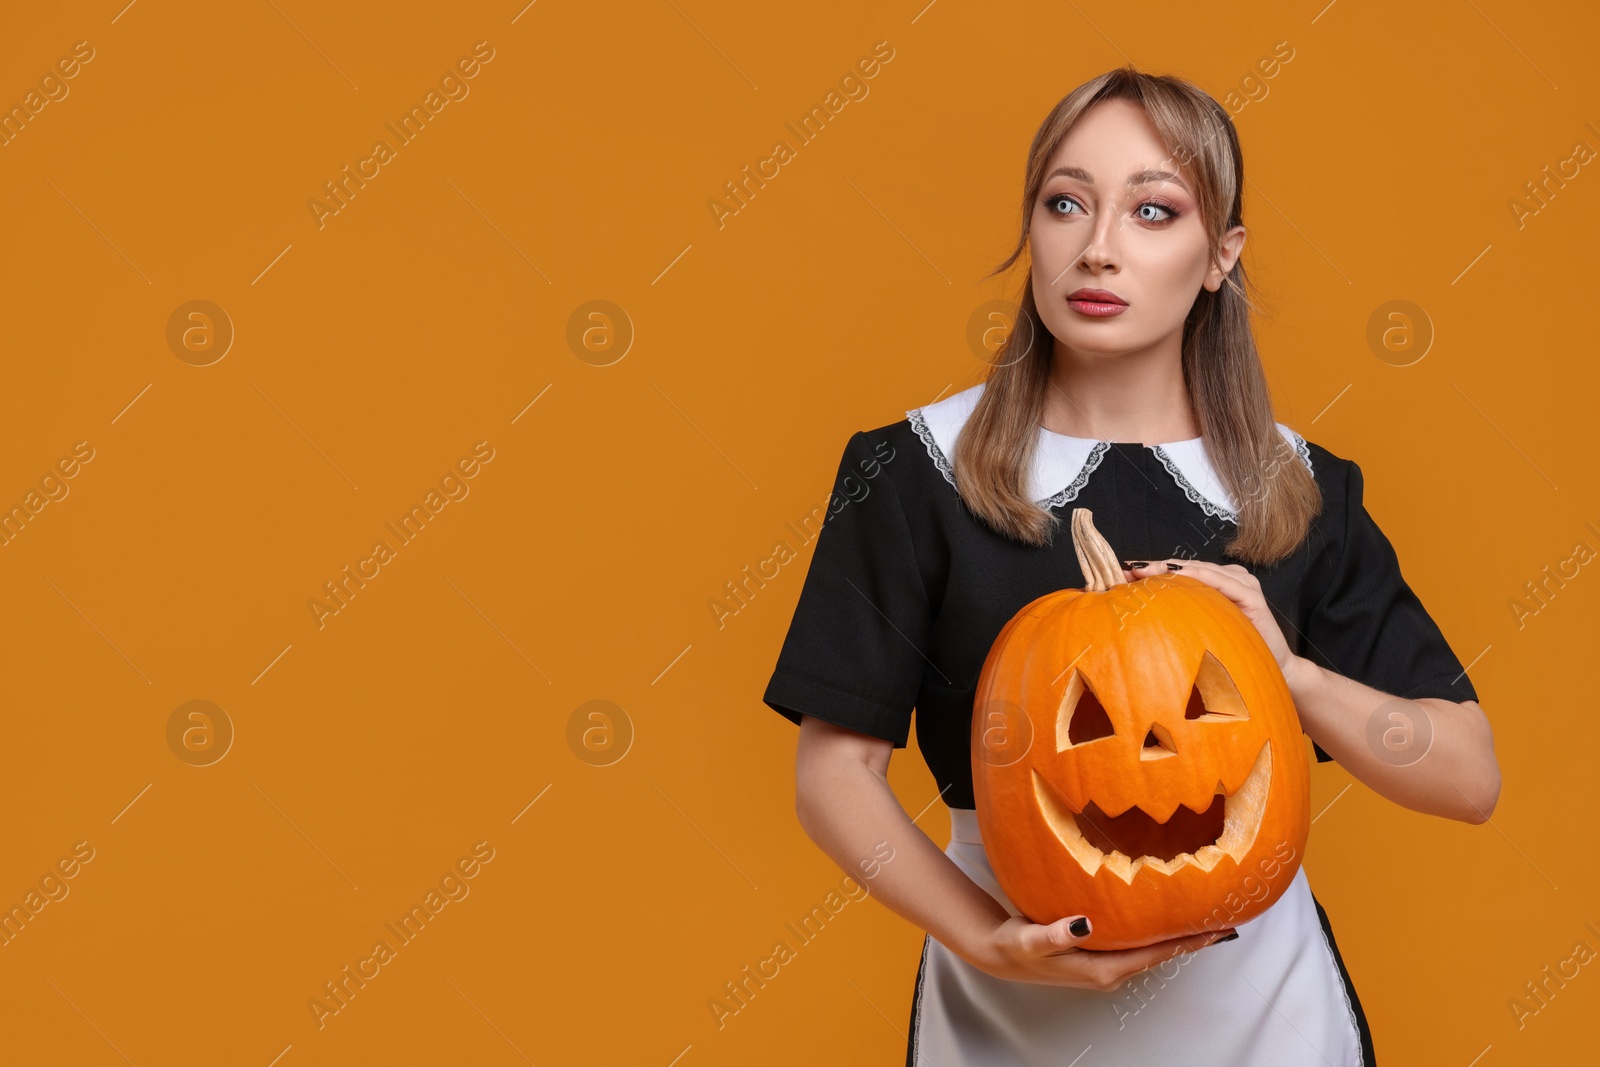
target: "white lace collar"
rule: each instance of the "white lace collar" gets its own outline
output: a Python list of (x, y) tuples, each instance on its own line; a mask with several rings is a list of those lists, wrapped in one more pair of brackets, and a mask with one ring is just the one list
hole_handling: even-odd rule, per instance
[[(1088, 478), (1109, 451), (1112, 443), (1062, 435), (1041, 427), (1030, 480), (1030, 496), (1043, 507), (1054, 508), (1076, 498)], [(1235, 502), (1218, 476), (1205, 449), (1203, 438), (1148, 446), (1189, 498), (1211, 515), (1236, 523)], [(909, 422), (927, 448), (928, 454), (948, 482), (956, 485), (951, 457), (958, 435), (984, 389), (984, 382), (932, 404), (906, 412)], [(1310, 471), (1313, 467), (1305, 438), (1282, 423), (1274, 423)]]

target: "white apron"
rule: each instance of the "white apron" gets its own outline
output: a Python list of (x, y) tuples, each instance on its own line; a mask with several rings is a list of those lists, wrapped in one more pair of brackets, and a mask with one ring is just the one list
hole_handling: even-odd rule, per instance
[[(1366, 1022), (1325, 927), (1325, 916), (1314, 902), (1303, 866), (1281, 898), (1262, 915), (1236, 926), (1239, 938), (1174, 958), (1130, 977), (1117, 991), (1107, 992), (998, 979), (970, 965), (927, 935), (914, 994), (907, 1060), (908, 1067), (1049, 1067), (1174, 1064), (1184, 1067), (1374, 1067), (1362, 1050)], [(1021, 913), (1000, 890), (982, 845), (974, 809), (951, 809), (952, 841), (945, 851), (955, 864), (1014, 915)]]

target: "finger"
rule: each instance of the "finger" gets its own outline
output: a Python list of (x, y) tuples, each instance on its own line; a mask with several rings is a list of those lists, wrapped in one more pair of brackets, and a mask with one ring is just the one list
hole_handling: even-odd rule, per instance
[(1225, 930), (1209, 931), (1160, 942), (1138, 948), (1105, 953), (1109, 957), (1118, 957), (1112, 961), (1119, 973), (1125, 977), (1148, 968), (1180, 954), (1196, 951), (1235, 932), (1230, 928)]
[(1214, 575), (1219, 578), (1231, 579), (1247, 586), (1260, 584), (1254, 574), (1241, 564), (1220, 564), (1205, 560), (1195, 559), (1174, 558), (1162, 562), (1170, 572), (1174, 570), (1193, 573), (1202, 572)]
[(1090, 934), (1093, 926), (1085, 915), (1065, 917), (1052, 923), (1043, 925), (1035, 924), (1024, 929), (1021, 938), (1022, 947), (1030, 954), (1042, 956), (1056, 954), (1076, 948), (1080, 942)]
[(1249, 572), (1230, 571), (1221, 565), (1194, 559), (1170, 558), (1164, 560), (1140, 561), (1143, 565), (1130, 571), (1136, 577), (1148, 577), (1163, 573), (1184, 574), (1210, 585), (1236, 602), (1250, 597), (1259, 591), (1260, 585)]

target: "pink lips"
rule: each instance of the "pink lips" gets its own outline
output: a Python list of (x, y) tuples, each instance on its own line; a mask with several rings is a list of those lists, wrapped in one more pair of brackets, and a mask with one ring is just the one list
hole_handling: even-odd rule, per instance
[(1122, 313), (1127, 310), (1128, 305), (1115, 294), (1103, 289), (1081, 288), (1069, 294), (1067, 300), (1070, 307), (1079, 313), (1093, 317), (1111, 317)]

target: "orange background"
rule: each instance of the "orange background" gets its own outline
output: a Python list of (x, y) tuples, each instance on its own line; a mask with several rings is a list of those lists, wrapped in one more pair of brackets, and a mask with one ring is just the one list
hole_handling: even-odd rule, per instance
[[(846, 438), (980, 379), (965, 333), (974, 309), (1017, 288), (982, 276), (1010, 245), (1028, 139), (1049, 107), (1082, 79), (1129, 60), (1232, 98), (1246, 154), (1247, 267), (1263, 289), (1259, 336), (1283, 422), (1364, 467), (1369, 504), (1474, 680), (1494, 725), (1505, 786), (1491, 826), (1453, 823), (1397, 808), (1332, 764), (1315, 769), (1309, 874), (1333, 921), (1386, 1063), (1542, 1063), (1587, 1051), (1600, 982), (1589, 965), (1519, 1029), (1507, 1003), (1600, 926), (1589, 689), (1600, 582), (1583, 568), (1520, 625), (1511, 604), (1600, 525), (1590, 408), (1599, 382), (1590, 327), (1600, 177), (1574, 164), (1531, 216), (1513, 210), (1546, 168), (1600, 145), (1593, 10), (1574, 3), (1530, 21), (1518, 5), (1145, 5), (1117, 12), (1060, 5), (630, 3), (453, 5), (112, 3), (9, 10), (0, 33), (0, 100), (8, 110), (82, 40), (94, 55), (0, 152), (6, 221), (0, 503), (16, 505), (82, 440), (94, 454), (0, 553), (7, 691), (0, 903), (20, 902), (82, 840), (94, 855), (0, 952), (7, 1058), (77, 1064), (556, 1063), (900, 1063), (922, 933), (874, 901), (853, 903), (720, 1030), (707, 1004), (842, 878), (793, 818), (793, 727), (759, 703), (811, 557), (809, 548), (719, 629), (709, 602), (826, 497)], [(720, 229), (707, 205), (881, 40), (894, 50), (868, 88)], [(320, 629), (307, 605), (482, 440), (494, 453), (452, 501)], [(480, 841), (494, 858), (321, 1029), (308, 1005)], [(318, 222), (308, 205), (481, 40), (494, 56), (339, 212)], [(222, 759), (196, 767), (167, 738), (174, 711), (192, 699), (217, 705), (235, 733)], [(1374, 314), (1392, 299), (1414, 302), (1427, 355), (1409, 365), (1367, 340)], [(890, 780), (913, 814), (936, 793), (915, 749), (895, 755)], [(569, 319), (588, 300), (612, 301), (615, 333), (569, 344)], [(191, 299), (220, 308), (188, 349), (168, 345), (169, 320)], [(611, 733), (581, 733), (592, 700), (612, 703)], [(935, 803), (918, 823), (943, 846), (948, 818)], [(222, 359), (204, 363), (222, 321), (236, 334)], [(1259, 73), (1281, 40), (1294, 58)]]

